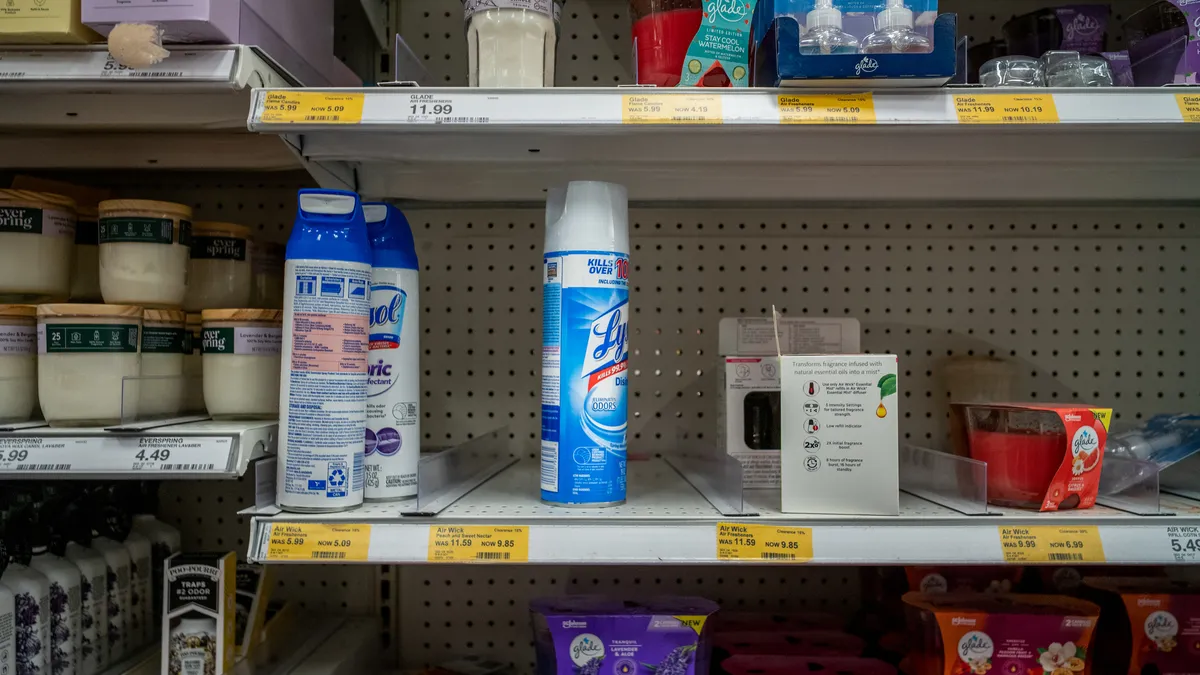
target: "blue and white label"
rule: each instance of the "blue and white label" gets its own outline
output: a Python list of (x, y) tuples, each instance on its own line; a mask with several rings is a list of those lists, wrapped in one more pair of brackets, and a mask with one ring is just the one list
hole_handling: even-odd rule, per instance
[(628, 324), (630, 311), (628, 289), (629, 257), (622, 253), (595, 251), (546, 252), (543, 273), (543, 333), (541, 482), (542, 498), (548, 502), (581, 505), (624, 501), (626, 492), (626, 441), (628, 421)]
[(368, 375), (367, 425), (364, 449), (366, 479), (365, 498), (371, 500), (403, 499), (416, 495), (420, 439), (420, 419), (418, 275), (416, 270), (393, 268), (375, 268), (372, 273), (370, 323), (369, 335), (370, 351)]

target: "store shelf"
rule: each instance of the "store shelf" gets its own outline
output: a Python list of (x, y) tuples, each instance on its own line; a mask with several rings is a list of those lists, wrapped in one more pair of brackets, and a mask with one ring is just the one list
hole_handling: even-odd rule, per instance
[(539, 501), (537, 461), (522, 460), (432, 518), (404, 516), (396, 504), (368, 504), (352, 511), (322, 514), (273, 513), (273, 508), (247, 510), (253, 517), (248, 557), (259, 562), (304, 562), (293, 555), (281, 555), (271, 549), (271, 535), (308, 538), (332, 535), (347, 542), (342, 550), (330, 553), (311, 543), (295, 551), (317, 551), (309, 562), (423, 563), (432, 561), (431, 528), (473, 526), (525, 527), (528, 531), (528, 562), (548, 564), (631, 564), (748, 563), (747, 559), (722, 559), (718, 556), (717, 523), (811, 528), (812, 564), (994, 564), (1006, 562), (999, 528), (1037, 526), (1098, 528), (1103, 560), (1115, 564), (1171, 564), (1200, 562), (1200, 539), (1192, 543), (1190, 552), (1172, 550), (1172, 537), (1188, 548), (1187, 541), (1200, 538), (1200, 503), (1180, 497), (1165, 498), (1162, 516), (1139, 516), (1103, 507), (1082, 511), (1047, 513), (994, 509), (988, 516), (968, 516), (903, 492), (899, 517), (859, 517), (781, 514), (778, 491), (747, 491), (745, 511), (759, 514), (753, 517), (725, 517), (663, 460), (630, 463), (627, 505), (606, 509), (578, 509), (549, 506)]
[(290, 87), (299, 84), (258, 48), (243, 45), (176, 47), (161, 64), (137, 71), (117, 64), (102, 45), (79, 47), (0, 48), (0, 92), (7, 96), (0, 114), (0, 167), (18, 169), (105, 169), (148, 168), (187, 169), (296, 169), (302, 164), (286, 145), (245, 133), (245, 117), (253, 87)]
[[(760, 89), (718, 90), (619, 88), (500, 90), (384, 88), (356, 90), (308, 90), (299, 98), (282, 91), (256, 90), (249, 122), (251, 130), (285, 135), (303, 156), (328, 172), (316, 178), (331, 187), (352, 187), (369, 196), (445, 201), (542, 201), (545, 187), (576, 178), (626, 183), (632, 200), (733, 202), (864, 201), (1189, 200), (1200, 175), (1196, 149), (1200, 143), (1200, 88), (1007, 91), (968, 89), (881, 90), (866, 94)], [(1034, 118), (1048, 123), (960, 123), (960, 113), (969, 106), (1030, 107), (1038, 112), (996, 116)], [(852, 125), (819, 123), (829, 117), (855, 121)]]
[(82, 428), (74, 429), (39, 427), (0, 432), (0, 479), (138, 479), (149, 480), (172, 479), (228, 479), (244, 475), (250, 462), (275, 452), (278, 428), (275, 422), (233, 422), (200, 421), (135, 431), (117, 431), (100, 428)]

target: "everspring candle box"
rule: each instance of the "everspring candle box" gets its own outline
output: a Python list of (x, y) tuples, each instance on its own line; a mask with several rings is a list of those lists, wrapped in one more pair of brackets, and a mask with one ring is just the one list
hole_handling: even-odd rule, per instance
[[(723, 357), (723, 367), (720, 372), (722, 395), (718, 403), (718, 442), (726, 447), (726, 451), (742, 463), (744, 488), (778, 488), (780, 484), (781, 413), (780, 404), (780, 383), (774, 324), (770, 318), (722, 318), (719, 324), (719, 352)], [(856, 353), (860, 351), (860, 323), (854, 318), (781, 318), (779, 324), (781, 349), (788, 353)]]
[(237, 607), (235, 599), (237, 564), (235, 553), (181, 553), (166, 559), (164, 573), (163, 641), (161, 672), (184, 675), (225, 675), (231, 672), (234, 664), (236, 638), (235, 633)]
[(781, 390), (781, 495), (783, 512), (856, 515), (898, 515), (898, 421), (899, 417), (898, 360), (895, 355), (858, 354), (854, 355), (798, 355), (780, 356)]

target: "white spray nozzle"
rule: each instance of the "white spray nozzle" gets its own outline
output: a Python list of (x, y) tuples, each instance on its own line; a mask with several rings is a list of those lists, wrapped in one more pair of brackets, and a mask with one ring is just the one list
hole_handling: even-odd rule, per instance
[(832, 0), (816, 0), (814, 9), (807, 14), (807, 27), (810, 31), (815, 28), (831, 26), (840, 29), (842, 28), (842, 12), (833, 6)]
[(914, 18), (912, 10), (905, 7), (902, 0), (888, 0), (887, 8), (879, 13), (877, 23), (876, 30), (881, 30), (886, 28), (901, 27), (906, 27), (911, 29), (914, 25)]

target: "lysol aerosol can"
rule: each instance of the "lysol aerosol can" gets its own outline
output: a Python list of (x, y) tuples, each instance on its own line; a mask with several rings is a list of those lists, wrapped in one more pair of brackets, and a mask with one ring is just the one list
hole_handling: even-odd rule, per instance
[(401, 500), (418, 496), (417, 471), (420, 445), (419, 310), (418, 262), (410, 226), (400, 210), (387, 204), (363, 204), (372, 251), (372, 272), (370, 330), (370, 356), (368, 371), (367, 426), (365, 442), (365, 499), (369, 501)]
[(343, 510), (363, 503), (363, 440), (366, 428), (366, 415), (369, 312), (370, 250), (364, 217), (358, 195), (348, 191), (311, 189), (299, 191), (299, 211), (286, 249), (277, 494), (277, 504), (286, 511), (323, 512)]
[(566, 190), (552, 189), (547, 204), (546, 238), (543, 269), (543, 319), (541, 493), (543, 501), (556, 505), (588, 507), (618, 505), (626, 500), (626, 455), (628, 378), (629, 260), (627, 193), (623, 186), (599, 182), (570, 182)]

